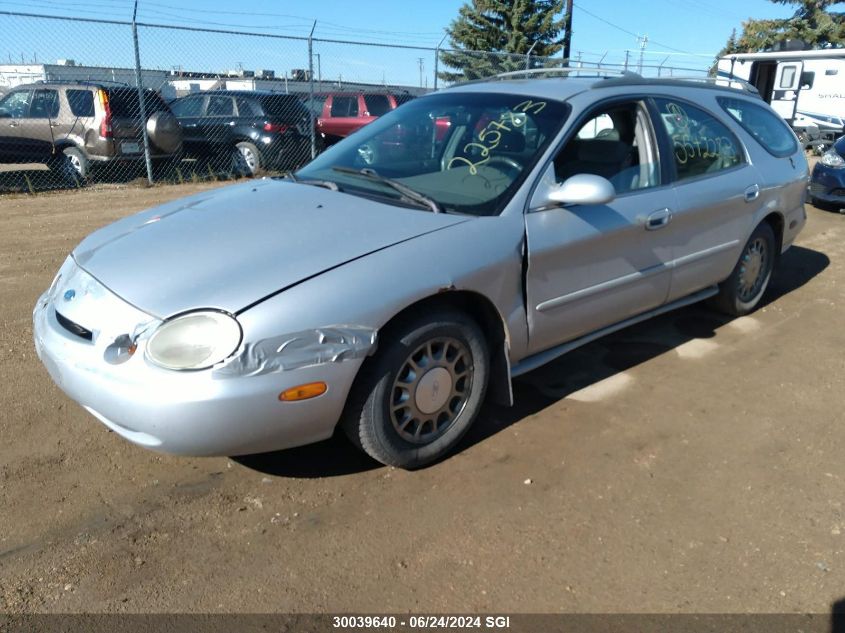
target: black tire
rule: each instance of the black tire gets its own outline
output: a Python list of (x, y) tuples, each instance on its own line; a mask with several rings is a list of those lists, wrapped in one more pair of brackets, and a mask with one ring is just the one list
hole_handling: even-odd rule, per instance
[[(719, 285), (719, 293), (711, 300), (711, 304), (719, 311), (732, 316), (741, 316), (752, 312), (760, 302), (769, 284), (777, 255), (775, 235), (770, 225), (766, 221), (757, 226), (743, 249), (739, 259), (730, 276)], [(750, 271), (745, 267), (752, 266)]]
[[(380, 340), (380, 348), (376, 355), (366, 361), (349, 396), (342, 421), (343, 428), (353, 443), (375, 459), (385, 464), (407, 469), (419, 468), (444, 456), (459, 442), (476, 418), (486, 395), (490, 362), (487, 342), (479, 326), (465, 314), (451, 310), (438, 310), (432, 313), (407, 319), (388, 329)], [(449, 386), (439, 391), (438, 383), (447, 373)], [(418, 373), (410, 368), (418, 362)]]
[(68, 147), (63, 150), (64, 155), (81, 180), (87, 179), (90, 173), (90, 164), (88, 159), (84, 152), (75, 147)]
[(239, 175), (253, 176), (262, 168), (261, 157), (258, 148), (252, 143), (243, 141), (236, 144), (234, 157), (236, 162), (236, 167), (235, 172)]

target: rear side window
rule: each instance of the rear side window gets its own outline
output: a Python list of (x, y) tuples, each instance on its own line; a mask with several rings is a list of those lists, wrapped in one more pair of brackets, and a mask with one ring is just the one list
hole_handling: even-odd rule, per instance
[(58, 116), (59, 112), (59, 105), (58, 92), (55, 90), (36, 90), (30, 111), (30, 118), (54, 118)]
[(77, 117), (93, 117), (95, 114), (94, 105), (93, 92), (89, 90), (68, 90), (66, 94), (70, 109), (72, 114)]
[(350, 117), (358, 115), (358, 101), (356, 96), (334, 96), (331, 107), (331, 117)]
[(263, 114), (259, 105), (252, 100), (240, 97), (236, 97), (236, 103), (239, 117), (259, 117)]
[(784, 157), (792, 154), (798, 149), (794, 134), (781, 117), (761, 105), (745, 100), (723, 97), (717, 99), (722, 108), (733, 118), (759, 143), (771, 154), (778, 157)]
[(230, 116), (234, 114), (234, 103), (232, 98), (228, 96), (210, 96), (208, 102), (206, 112), (206, 116)]
[(660, 119), (673, 145), (673, 155), (677, 178), (681, 180), (710, 174), (737, 166), (743, 162), (743, 156), (739, 142), (729, 128), (707, 112), (685, 102), (666, 99), (655, 99), (659, 111)]
[(369, 94), (364, 96), (365, 103), (367, 111), (371, 116), (381, 116), (390, 110), (390, 103), (386, 95)]

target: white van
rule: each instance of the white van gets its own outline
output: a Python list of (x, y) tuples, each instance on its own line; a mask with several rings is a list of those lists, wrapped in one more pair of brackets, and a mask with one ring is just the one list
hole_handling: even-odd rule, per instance
[(717, 72), (718, 77), (743, 79), (756, 87), (763, 98), (791, 125), (805, 145), (812, 145), (818, 128), (820, 140), (827, 146), (843, 133), (845, 126), (845, 49), (827, 49), (823, 50), (796, 50), (754, 53), (738, 53), (725, 56), (718, 59)]

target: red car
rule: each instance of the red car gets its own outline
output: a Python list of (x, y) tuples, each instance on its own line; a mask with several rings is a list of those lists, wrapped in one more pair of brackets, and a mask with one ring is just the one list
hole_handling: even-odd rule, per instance
[(340, 92), (314, 95), (313, 106), (316, 117), (316, 128), (318, 135), (325, 145), (330, 145), (345, 137), (389, 111), (414, 98), (414, 95), (371, 92)]

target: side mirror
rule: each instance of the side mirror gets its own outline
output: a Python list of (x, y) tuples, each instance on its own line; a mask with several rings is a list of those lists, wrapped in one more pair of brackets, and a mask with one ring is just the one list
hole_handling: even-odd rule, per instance
[(605, 204), (612, 201), (616, 196), (615, 188), (610, 181), (600, 176), (589, 174), (579, 174), (571, 177), (555, 188), (549, 191), (547, 197), (549, 203), (564, 204), (596, 205)]

